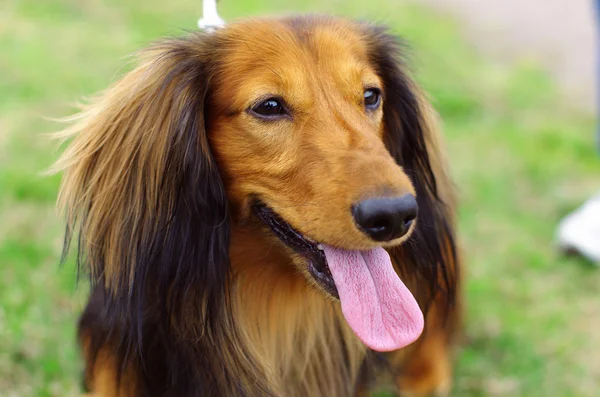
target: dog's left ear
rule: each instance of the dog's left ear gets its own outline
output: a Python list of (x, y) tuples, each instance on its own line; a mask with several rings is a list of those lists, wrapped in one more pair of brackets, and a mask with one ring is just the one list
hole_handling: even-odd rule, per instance
[[(441, 137), (436, 124), (436, 116), (422, 93), (407, 73), (407, 69), (402, 58), (402, 45), (398, 38), (389, 34), (383, 29), (370, 27), (367, 34), (369, 57), (381, 79), (384, 87), (383, 119), (385, 130), (385, 143), (391, 154), (411, 180), (415, 188), (419, 207), (419, 214), (416, 229), (408, 242), (390, 251), (395, 263), (400, 265), (403, 278), (417, 277), (425, 280), (429, 290), (413, 291), (423, 306), (427, 306), (440, 293), (445, 294), (444, 300), (452, 305), (456, 297), (458, 278), (456, 264), (456, 251), (454, 231), (454, 217), (455, 203), (451, 181), (446, 172), (446, 167), (440, 144)], [(416, 281), (413, 285), (423, 285)]]

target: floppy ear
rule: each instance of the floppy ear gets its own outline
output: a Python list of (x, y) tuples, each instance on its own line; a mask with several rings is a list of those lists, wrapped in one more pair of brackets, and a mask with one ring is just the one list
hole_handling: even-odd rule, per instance
[(208, 36), (198, 33), (187, 39), (168, 41), (142, 53), (141, 64), (73, 119), (75, 124), (59, 135), (64, 139), (74, 138), (52, 170), (65, 172), (59, 194), (59, 206), (66, 213), (67, 227), (63, 258), (68, 251), (71, 239), (78, 235), (78, 265), (90, 274), (93, 284), (103, 284), (112, 311), (128, 318), (122, 322), (140, 332), (145, 308), (151, 307), (166, 311), (159, 318), (178, 323), (179, 330), (217, 318), (224, 302), (229, 265), (228, 253), (230, 234), (226, 193), (208, 142), (204, 113), (212, 67)]
[[(401, 46), (398, 39), (379, 28), (371, 28), (369, 40), (370, 59), (375, 66), (384, 86), (383, 120), (385, 128), (385, 136), (386, 146), (396, 161), (410, 178), (415, 188), (419, 207), (418, 221), (415, 231), (407, 243), (391, 250), (391, 254), (404, 279), (424, 280), (429, 289), (413, 291), (423, 306), (428, 306), (439, 293), (445, 294), (444, 299), (449, 306), (455, 302), (458, 278), (456, 264), (456, 251), (454, 231), (454, 200), (451, 182), (445, 171), (446, 167), (439, 144), (440, 136), (435, 124), (434, 114), (416, 85), (407, 74), (401, 56)], [(416, 289), (423, 282), (411, 282)]]

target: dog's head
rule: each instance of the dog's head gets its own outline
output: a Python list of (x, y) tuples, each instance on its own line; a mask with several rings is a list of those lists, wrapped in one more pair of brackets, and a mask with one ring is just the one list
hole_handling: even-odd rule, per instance
[[(57, 165), (66, 171), (60, 195), (68, 211), (70, 232), (79, 224), (81, 259), (90, 267), (93, 279), (102, 282), (118, 301), (143, 303), (150, 288), (158, 295), (151, 298), (169, 312), (169, 318), (188, 323), (183, 317), (200, 306), (204, 321), (220, 316), (226, 300), (231, 225), (257, 224), (287, 251), (293, 264), (326, 295), (339, 296), (348, 322), (370, 346), (383, 350), (410, 342), (394, 343), (366, 334), (386, 331), (403, 316), (381, 314), (394, 306), (413, 322), (405, 337), (414, 341), (423, 324), (404, 285), (389, 281), (395, 277), (385, 246), (401, 263), (409, 277), (425, 277), (432, 292), (444, 278), (447, 292), (453, 287), (443, 268), (454, 252), (450, 216), (438, 190), (441, 173), (434, 133), (428, 126), (427, 106), (403, 67), (398, 43), (384, 31), (364, 24), (325, 18), (251, 20), (231, 25), (210, 34), (196, 33), (185, 39), (167, 41), (146, 52), (143, 63), (107, 92), (66, 135), (78, 134)], [(371, 305), (379, 305), (381, 321), (371, 328), (358, 325)]]
[(276, 215), (308, 238), (335, 246), (367, 250), (383, 245), (397, 245), (411, 233), (418, 210), (413, 184), (386, 148), (384, 110), (387, 106), (387, 95), (395, 95), (394, 89), (404, 89), (405, 100), (411, 101), (417, 118), (418, 104), (406, 81), (404, 87), (389, 87), (374, 58), (380, 50), (372, 47), (378, 41), (351, 24), (324, 20), (271, 21), (233, 26), (226, 34), (233, 44), (221, 56), (222, 67), (216, 77), (210, 103), (209, 137), (215, 155), (225, 177), (229, 199), (238, 213), (257, 205), (268, 208), (270, 218)]

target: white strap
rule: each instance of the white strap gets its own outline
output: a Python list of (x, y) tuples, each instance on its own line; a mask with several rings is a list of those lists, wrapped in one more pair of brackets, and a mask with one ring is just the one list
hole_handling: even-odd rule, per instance
[(225, 23), (220, 17), (217, 12), (217, 7), (216, 0), (203, 0), (203, 14), (202, 18), (198, 22), (198, 27), (201, 29), (210, 31), (215, 29), (224, 25)]

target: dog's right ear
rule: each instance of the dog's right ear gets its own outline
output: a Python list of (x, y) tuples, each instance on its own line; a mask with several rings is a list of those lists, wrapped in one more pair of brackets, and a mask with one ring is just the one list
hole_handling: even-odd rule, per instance
[(75, 124), (58, 135), (64, 139), (74, 138), (52, 170), (65, 172), (59, 194), (59, 206), (66, 215), (68, 223), (64, 251), (66, 255), (72, 238), (78, 236), (78, 265), (90, 274), (93, 283), (103, 285), (113, 310), (127, 317), (127, 326), (140, 330), (144, 307), (165, 309), (162, 318), (177, 323), (176, 329), (181, 330), (219, 318), (226, 298), (226, 280), (228, 276), (230, 228), (226, 193), (209, 145), (204, 114), (213, 67), (212, 60), (211, 35), (198, 33), (184, 39), (166, 41), (143, 53), (141, 65), (130, 72), (72, 120)]
[(428, 287), (415, 292), (422, 306), (426, 308), (435, 299), (442, 299), (447, 302), (445, 310), (450, 311), (456, 299), (459, 278), (454, 216), (455, 206), (452, 183), (447, 172), (440, 145), (441, 134), (435, 121), (436, 116), (419, 88), (409, 75), (403, 60), (403, 47), (400, 39), (388, 33), (385, 28), (370, 26), (366, 28), (370, 58), (378, 73), (384, 86), (385, 98), (383, 106), (386, 146), (398, 165), (402, 167), (411, 180), (415, 188), (419, 209), (417, 225), (408, 243), (389, 250), (396, 264), (402, 264), (403, 280), (415, 275), (422, 280), (415, 285), (424, 285)]

